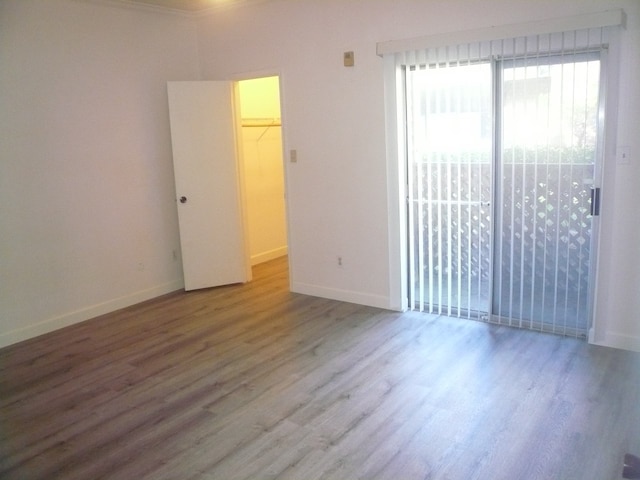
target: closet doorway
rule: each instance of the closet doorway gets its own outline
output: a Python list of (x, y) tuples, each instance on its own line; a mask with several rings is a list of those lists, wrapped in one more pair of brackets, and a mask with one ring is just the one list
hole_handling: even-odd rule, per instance
[(250, 262), (252, 266), (283, 256), (287, 254), (287, 233), (283, 155), (279, 76), (266, 77), (237, 81), (237, 89), (240, 106), (241, 127), (238, 135), (240, 144), (242, 175), (244, 182), (244, 202), (246, 209), (246, 225), (249, 242)]

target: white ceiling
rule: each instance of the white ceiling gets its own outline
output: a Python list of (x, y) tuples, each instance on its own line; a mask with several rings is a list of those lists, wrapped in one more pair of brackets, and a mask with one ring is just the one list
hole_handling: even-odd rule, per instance
[(264, 2), (266, 0), (118, 0), (122, 3), (163, 8), (164, 9), (193, 13), (201, 13), (225, 7), (232, 7), (247, 4)]

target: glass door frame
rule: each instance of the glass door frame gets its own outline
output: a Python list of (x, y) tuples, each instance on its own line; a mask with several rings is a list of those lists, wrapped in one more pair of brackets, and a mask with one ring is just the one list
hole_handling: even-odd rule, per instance
[[(491, 215), (489, 277), (491, 279), (489, 287), (489, 300), (486, 316), (480, 313), (480, 319), (491, 322), (512, 324), (513, 317), (510, 322), (503, 322), (493, 314), (496, 276), (495, 255), (497, 232), (502, 220), (498, 218), (499, 200), (503, 199), (502, 192), (498, 192), (500, 182), (498, 178), (502, 169), (498, 167), (502, 160), (502, 134), (503, 108), (501, 90), (503, 82), (504, 60), (492, 58), (486, 60), (491, 63), (492, 85), (492, 141), (493, 148), (491, 166)], [(593, 187), (601, 188), (604, 152), (604, 124), (607, 60), (607, 49), (588, 52), (599, 60), (599, 88), (596, 149), (593, 169)], [(591, 216), (589, 266), (585, 301), (581, 304), (586, 306), (586, 334), (593, 325), (595, 290), (597, 275), (597, 260), (599, 229), (599, 216)], [(406, 191), (407, 234), (406, 253), (408, 266), (412, 246), (408, 243), (413, 241), (410, 231), (413, 227), (410, 222), (409, 213), (412, 208), (411, 185), (409, 181), (409, 158), (408, 154), (410, 149), (407, 145), (407, 108), (406, 103), (401, 112), (404, 117), (400, 123), (404, 134), (401, 138), (405, 139), (405, 160), (404, 173), (407, 178), (405, 185)], [(406, 287), (409, 303), (414, 294), (407, 291), (414, 288), (414, 279), (410, 277), (412, 269), (407, 266)], [(404, 91), (403, 98), (404, 102), (409, 101), (406, 91), (407, 71), (406, 67), (401, 69), (401, 84)], [(551, 53), (540, 56), (536, 61), (549, 59), (537, 65), (551, 64), (558, 55)], [(522, 60), (517, 58), (512, 58), (505, 61), (514, 63)], [(566, 63), (571, 63), (572, 54)], [(561, 58), (557, 63), (564, 63)]]

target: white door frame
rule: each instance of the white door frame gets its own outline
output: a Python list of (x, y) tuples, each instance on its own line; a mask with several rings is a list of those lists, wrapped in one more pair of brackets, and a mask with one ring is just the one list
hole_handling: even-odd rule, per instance
[[(408, 301), (408, 233), (407, 220), (408, 212), (407, 199), (408, 191), (407, 182), (405, 112), (404, 97), (402, 93), (403, 73), (396, 65), (394, 56), (386, 54), (383, 58), (384, 66), (384, 95), (386, 126), (387, 203), (389, 215), (388, 221), (389, 249), (389, 308), (399, 311), (405, 311), (409, 308)], [(611, 106), (615, 93), (611, 87), (617, 77), (617, 70), (613, 68), (607, 54), (603, 52), (601, 58), (601, 102), (600, 109), (607, 119), (600, 136), (602, 143), (599, 147), (595, 170), (595, 185), (605, 189), (606, 158), (611, 156), (611, 143), (605, 140), (615, 137), (615, 114)], [(602, 274), (599, 263), (599, 256), (602, 228), (602, 217), (594, 217), (592, 228), (593, 233), (592, 244), (591, 269), (593, 270), (588, 304), (589, 314), (589, 321), (588, 339), (589, 343), (602, 344), (604, 326), (598, 320), (597, 286)], [(615, 36), (611, 41), (613, 48), (617, 48)]]
[(386, 54), (383, 58), (384, 64), (384, 87), (386, 131), (387, 188), (389, 260), (389, 308), (398, 311), (406, 311), (408, 307), (408, 267), (407, 230), (407, 189), (406, 152), (404, 112), (405, 105), (398, 86), (402, 80), (402, 72), (396, 66), (394, 57)]
[[(228, 76), (228, 80), (232, 82), (234, 86), (235, 104), (236, 111), (239, 111), (240, 106), (239, 83), (241, 81), (277, 76), (279, 81), (281, 125), (283, 158), (282, 159), (284, 178), (285, 214), (285, 222), (287, 243), (288, 259), (289, 287), (291, 291), (294, 280), (294, 266), (295, 258), (290, 225), (291, 225), (291, 211), (289, 202), (290, 178), (286, 152), (289, 151), (286, 132), (285, 91), (283, 87), (283, 75), (277, 68), (257, 71), (240, 73)], [(244, 156), (242, 151), (241, 138), (240, 132), (242, 128), (240, 115), (237, 115), (236, 122), (236, 138), (238, 138), (238, 154), (239, 168), (242, 173), (241, 182), (242, 187), (241, 191), (245, 230), (248, 231), (247, 222), (247, 208), (244, 173)]]

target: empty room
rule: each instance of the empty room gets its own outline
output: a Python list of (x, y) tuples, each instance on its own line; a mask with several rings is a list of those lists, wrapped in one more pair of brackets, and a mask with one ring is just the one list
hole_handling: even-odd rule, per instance
[(450, 479), (640, 479), (640, 188), (640, 135), (640, 1), (629, 0), (0, 0), (0, 479)]

